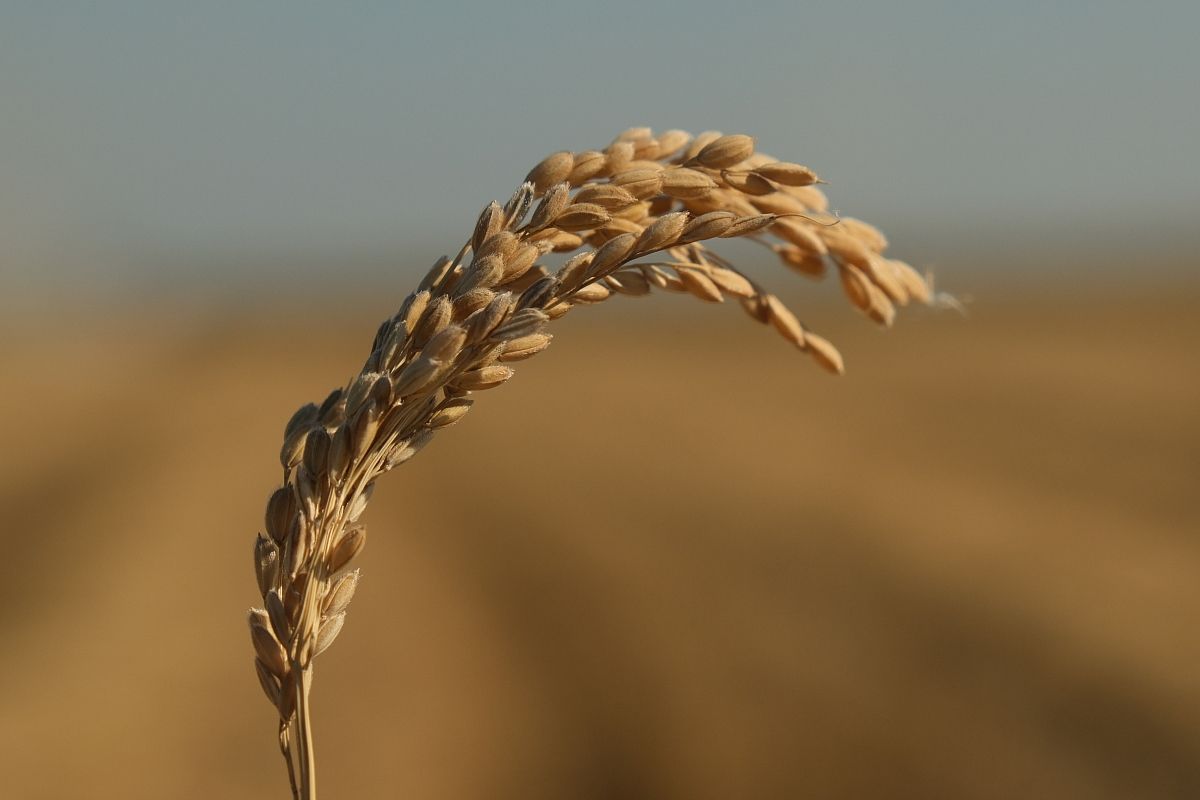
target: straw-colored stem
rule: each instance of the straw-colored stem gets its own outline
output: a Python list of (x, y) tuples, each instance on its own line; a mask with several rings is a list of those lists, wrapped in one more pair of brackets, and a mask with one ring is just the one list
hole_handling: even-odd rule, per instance
[(299, 796), (299, 788), (297, 784), (294, 764), (291, 752), (290, 741), (290, 723), (281, 721), (279, 729), (279, 744), (281, 754), (286, 763), (290, 788), (294, 800), (298, 800)]
[(315, 754), (312, 735), (309, 700), (311, 685), (311, 669), (301, 668), (298, 662), (293, 662), (292, 668), (300, 671), (301, 679), (297, 682), (296, 693), (296, 720), (299, 743), (297, 754), (299, 762), (300, 780), (298, 797), (302, 800), (316, 800)]

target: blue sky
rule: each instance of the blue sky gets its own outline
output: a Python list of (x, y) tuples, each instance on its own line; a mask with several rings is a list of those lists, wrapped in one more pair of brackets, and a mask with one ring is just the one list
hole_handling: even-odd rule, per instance
[(768, 153), (811, 165), (829, 180), (834, 206), (884, 226), (898, 253), (920, 263), (984, 247), (1129, 247), (1187, 239), (1200, 204), (1200, 54), (1200, 4), (1080, 2), (740, 3), (479, 3), (457, 4), (246, 2), (110, 2), (6, 2), (0, 14), (0, 273), (12, 286), (37, 280), (202, 282), (215, 271), (225, 280), (259, 279), (291, 270), (369, 277), (387, 263), (417, 270), (462, 239), (485, 201), (507, 194), (532, 163), (551, 150), (597, 146), (630, 125), (751, 132)]

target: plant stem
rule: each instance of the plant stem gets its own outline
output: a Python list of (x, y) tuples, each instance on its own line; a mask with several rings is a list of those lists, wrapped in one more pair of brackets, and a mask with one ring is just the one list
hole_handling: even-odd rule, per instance
[(299, 790), (297, 785), (293, 760), (291, 752), (290, 741), (290, 723), (281, 721), (279, 731), (279, 744), (281, 753), (286, 764), (291, 792), (294, 800), (298, 800), (299, 796)]
[(312, 674), (311, 669), (302, 668), (298, 661), (293, 661), (292, 669), (299, 670), (300, 679), (297, 683), (296, 711), (299, 742), (300, 746), (297, 753), (300, 770), (299, 800), (316, 800), (315, 756), (311, 728), (309, 698)]

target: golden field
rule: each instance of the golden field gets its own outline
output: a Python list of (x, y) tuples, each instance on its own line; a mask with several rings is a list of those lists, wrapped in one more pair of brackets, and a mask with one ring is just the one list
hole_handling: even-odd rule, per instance
[[(554, 325), (556, 342), (414, 460), (383, 480), (368, 513), (362, 584), (340, 640), (319, 662), (314, 693), (320, 788), (327, 798), (1191, 798), (1200, 796), (1200, 524), (1195, 495), (1200, 469), (1200, 326), (1196, 289), (997, 295), (975, 302), (970, 318), (919, 309), (884, 335), (839, 304), (806, 311), (805, 294), (785, 299), (847, 356), (849, 375), (835, 380), (734, 308), (703, 308), (672, 296), (578, 310)], [(353, 375), (390, 300), (340, 301), (331, 313), (313, 299), (282, 298), (239, 309), (164, 301), (119, 309), (16, 315), (0, 324), (5, 441), (0, 490), (7, 577), (0, 584), (0, 795), (15, 798), (286, 798), (271, 711), (254, 678), (244, 612), (256, 599), (250, 551), (277, 468), (281, 429), (293, 410)]]

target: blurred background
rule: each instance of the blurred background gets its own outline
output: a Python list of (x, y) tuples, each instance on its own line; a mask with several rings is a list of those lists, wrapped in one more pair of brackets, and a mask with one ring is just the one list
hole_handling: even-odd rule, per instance
[(849, 308), (834, 282), (811, 283), (736, 245), (727, 251), (843, 350), (849, 374), (833, 380), (734, 308), (710, 308), (673, 295), (611, 302), (556, 322), (556, 344), (381, 487), (369, 512), (363, 582), (339, 644), (323, 657), (314, 693), (320, 782), (327, 797), (498, 798), (918, 797), (1189, 798), (1200, 796), (1200, 515), (1193, 501), (1200, 457), (1196, 238), (1200, 11), (1194, 3), (761, 3), (445, 4), (10, 3), (0, 14), (0, 408), (7, 423), (0, 472), (0, 535), (9, 569), (0, 589), (0, 768), (7, 797), (256, 798), (287, 796), (271, 711), (254, 680), (244, 610), (257, 600), (250, 560), (285, 420), (357, 370), (375, 332), (437, 255), (458, 248), (486, 201), (507, 196), (532, 165), (551, 150), (599, 147), (629, 125), (752, 133), (764, 152), (810, 165), (826, 178), (833, 207), (882, 226), (896, 255), (933, 274), (969, 311), (909, 310), (884, 334)]

